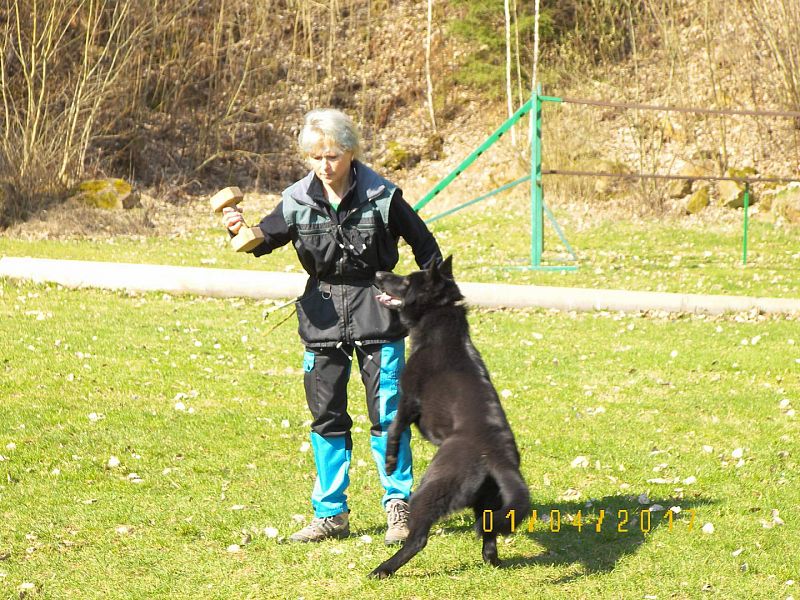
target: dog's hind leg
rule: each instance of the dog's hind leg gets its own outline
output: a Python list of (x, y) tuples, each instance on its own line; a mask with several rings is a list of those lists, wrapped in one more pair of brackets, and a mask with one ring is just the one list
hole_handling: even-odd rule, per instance
[(442, 446), (434, 458), (419, 487), (411, 496), (409, 504), (409, 534), (403, 546), (392, 556), (370, 573), (370, 577), (383, 579), (393, 574), (426, 546), (430, 531), (435, 522), (452, 512), (466, 506), (469, 498), (473, 497), (478, 484), (471, 467), (476, 464), (469, 452), (464, 450), (464, 444), (448, 440)]
[[(402, 547), (391, 557), (385, 561), (368, 575), (374, 578), (383, 579), (392, 575), (426, 546), (431, 528), (439, 517), (434, 518), (433, 514), (427, 513), (414, 519), (415, 500), (423, 489), (421, 488), (411, 498), (409, 513), (409, 534)], [(419, 502), (417, 502), (417, 509), (419, 512)]]
[(482, 557), (484, 562), (495, 567), (499, 566), (500, 562), (497, 551), (497, 533), (483, 533)]

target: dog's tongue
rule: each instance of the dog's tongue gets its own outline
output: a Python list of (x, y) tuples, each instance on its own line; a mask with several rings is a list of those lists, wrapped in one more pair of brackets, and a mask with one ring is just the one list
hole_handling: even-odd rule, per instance
[(393, 297), (385, 292), (380, 292), (382, 294), (376, 295), (376, 299), (381, 303), (388, 307), (393, 306), (397, 306), (403, 303), (401, 300)]

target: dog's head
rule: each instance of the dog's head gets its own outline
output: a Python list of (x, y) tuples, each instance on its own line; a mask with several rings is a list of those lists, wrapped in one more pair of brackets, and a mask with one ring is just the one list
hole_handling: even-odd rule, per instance
[(381, 293), (377, 298), (379, 302), (391, 309), (399, 311), (402, 320), (409, 328), (417, 323), (427, 311), (439, 307), (453, 305), (462, 300), (463, 296), (453, 279), (452, 270), (452, 255), (439, 265), (435, 265), (426, 270), (417, 271), (405, 276), (396, 275), (390, 272), (376, 272), (374, 283)]

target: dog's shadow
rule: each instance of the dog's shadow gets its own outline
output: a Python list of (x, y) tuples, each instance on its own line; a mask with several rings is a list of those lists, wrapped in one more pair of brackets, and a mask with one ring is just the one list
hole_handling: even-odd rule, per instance
[[(545, 549), (534, 557), (511, 557), (503, 562), (502, 568), (515, 568), (530, 565), (557, 566), (581, 566), (576, 571), (559, 579), (556, 583), (564, 583), (586, 575), (611, 571), (621, 559), (636, 552), (654, 533), (680, 534), (700, 530), (704, 520), (698, 513), (705, 507), (711, 506), (713, 501), (706, 499), (681, 500), (673, 498), (650, 499), (644, 506), (637, 499), (622, 495), (612, 495), (592, 502), (590, 506), (583, 502), (562, 502), (551, 505), (533, 505), (537, 518), (533, 525), (528, 520), (518, 532), (531, 537)], [(673, 511), (671, 507), (680, 507), (680, 512)]]
[[(656, 531), (677, 535), (699, 531), (705, 520), (701, 509), (714, 505), (713, 500), (700, 498), (691, 500), (670, 498), (652, 499), (645, 505), (641, 505), (636, 497), (613, 495), (592, 502), (590, 506), (581, 501), (531, 505), (537, 517), (515, 525), (515, 532), (511, 536), (524, 536), (533, 540), (544, 549), (536, 556), (508, 555), (514, 545), (499, 544), (501, 555), (501, 569), (517, 569), (529, 566), (577, 567), (552, 583), (562, 584), (587, 575), (611, 571), (621, 559), (636, 552)], [(474, 535), (474, 529), (470, 524), (455, 525), (451, 519), (442, 523), (448, 532), (461, 532)], [(363, 529), (359, 534), (379, 535), (385, 528), (372, 527)], [(476, 565), (469, 560), (455, 571), (472, 570)], [(479, 556), (479, 543), (476, 539), (476, 556)], [(680, 512), (671, 511), (671, 507), (680, 507)], [(506, 555), (502, 556), (504, 547)]]

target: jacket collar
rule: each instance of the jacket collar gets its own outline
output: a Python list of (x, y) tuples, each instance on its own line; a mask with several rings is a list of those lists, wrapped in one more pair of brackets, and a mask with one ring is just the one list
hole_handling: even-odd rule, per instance
[[(355, 181), (355, 193), (356, 197), (349, 205), (348, 212), (381, 195), (386, 190), (386, 182), (371, 169), (359, 161), (353, 160), (352, 164)], [(309, 193), (313, 186), (322, 185), (312, 169), (302, 180), (298, 181), (291, 193), (291, 197), (299, 203), (316, 209), (325, 212), (326, 208), (322, 201), (314, 198)]]

